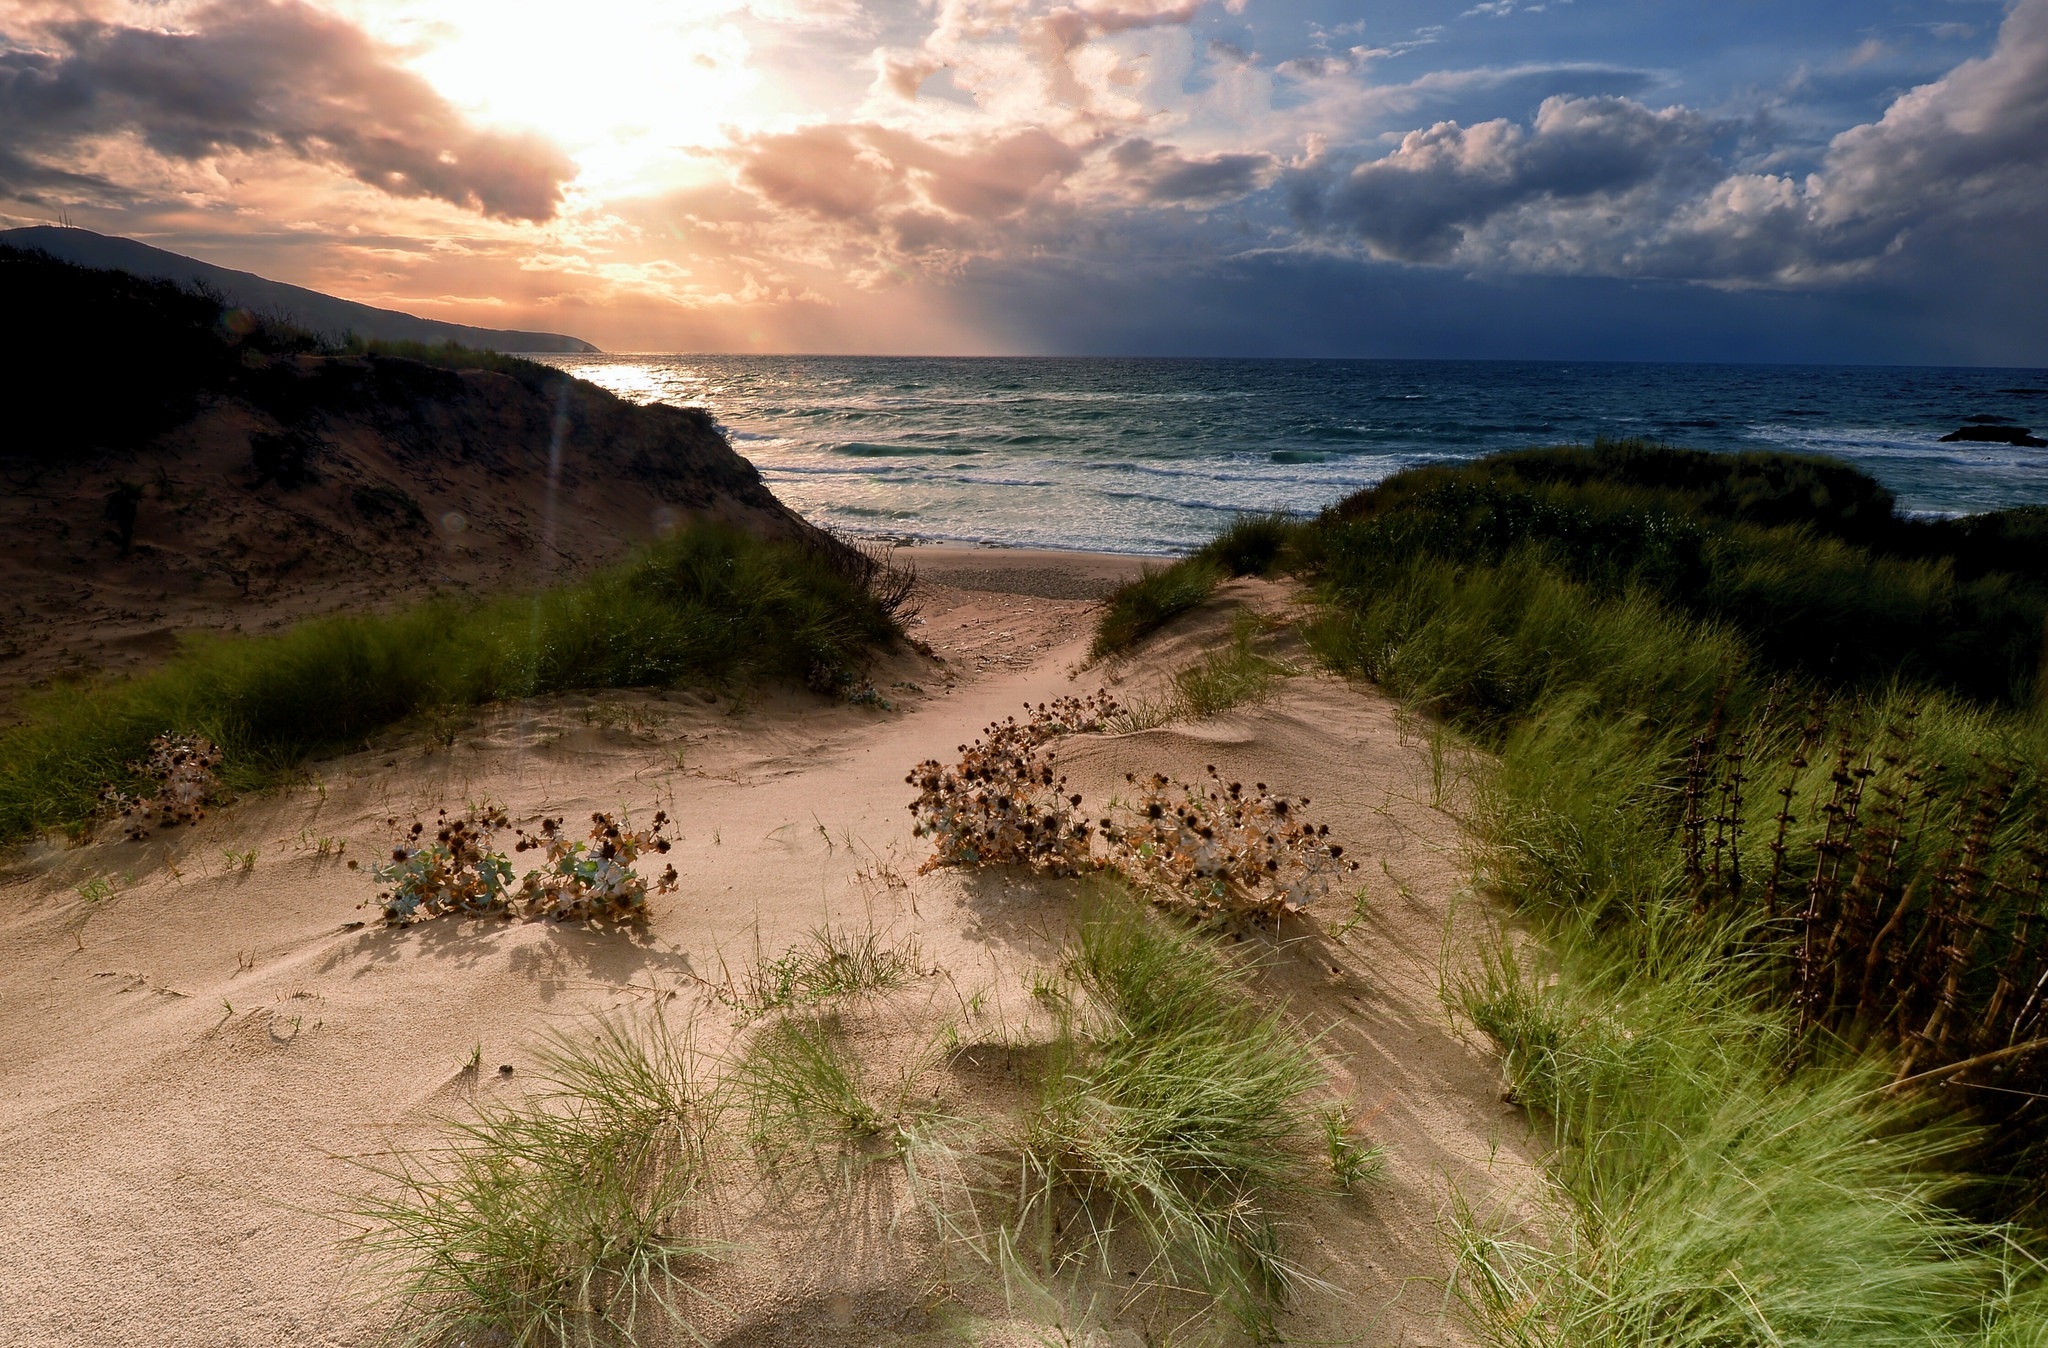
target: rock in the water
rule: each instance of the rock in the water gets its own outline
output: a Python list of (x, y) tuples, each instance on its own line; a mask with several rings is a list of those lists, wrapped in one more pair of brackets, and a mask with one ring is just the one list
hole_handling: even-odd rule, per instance
[(1980, 424), (1967, 425), (1939, 438), (1942, 442), (1993, 443), (2024, 447), (2048, 448), (2048, 441), (2034, 435), (2030, 428), (2013, 425)]

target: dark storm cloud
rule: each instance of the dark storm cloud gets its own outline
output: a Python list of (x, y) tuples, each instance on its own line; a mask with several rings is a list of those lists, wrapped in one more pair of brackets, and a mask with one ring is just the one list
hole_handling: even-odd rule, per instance
[(194, 11), (187, 30), (167, 31), (82, 19), (49, 24), (27, 40), (0, 38), (0, 134), (18, 156), (45, 174), (62, 171), (51, 165), (100, 141), (131, 134), (162, 156), (195, 163), (226, 152), (282, 152), (339, 170), (395, 196), (436, 198), (501, 218), (539, 221), (553, 217), (575, 166), (544, 140), (474, 128), (422, 78), (402, 68), (360, 29), (296, 0), (222, 0)]
[(1169, 146), (1160, 146), (1142, 138), (1121, 142), (1107, 156), (1127, 184), (1142, 201), (1158, 204), (1213, 204), (1241, 197), (1261, 186), (1276, 163), (1271, 155), (1262, 153), (1229, 153), (1190, 157)]

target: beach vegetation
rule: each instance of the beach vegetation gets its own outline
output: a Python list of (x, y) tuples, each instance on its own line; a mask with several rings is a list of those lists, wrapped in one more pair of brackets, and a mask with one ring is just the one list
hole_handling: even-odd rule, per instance
[(128, 839), (146, 839), (154, 829), (198, 822), (220, 789), (215, 771), (221, 760), (220, 750), (205, 736), (162, 734), (149, 741), (147, 756), (126, 766), (133, 790), (124, 790), (111, 784), (102, 787), (101, 806), (105, 812), (118, 816)]
[(1282, 513), (1243, 514), (1197, 551), (1195, 557), (1212, 563), (1231, 577), (1260, 576), (1286, 569), (1304, 532), (1301, 519)]
[(1343, 844), (1329, 842), (1329, 828), (1308, 818), (1311, 799), (1274, 793), (1266, 783), (1227, 781), (1209, 764), (1206, 782), (1194, 787), (1162, 775), (1125, 775), (1131, 797), (1118, 803), (1103, 828), (1107, 865), (1157, 905), (1178, 909), (1203, 920), (1241, 920), (1270, 926), (1304, 911), (1343, 875), (1357, 871), (1357, 861), (1345, 861)]
[(916, 835), (933, 837), (936, 848), (921, 870), (950, 866), (1020, 866), (1059, 876), (1112, 871), (1156, 904), (1178, 908), (1200, 918), (1270, 925), (1302, 911), (1356, 865), (1307, 814), (1312, 800), (1224, 779), (1212, 764), (1202, 785), (1183, 784), (1163, 774), (1125, 774), (1131, 794), (1108, 801), (1098, 816), (1090, 816), (1057, 768), (1053, 745), (1065, 736), (1114, 730), (1124, 711), (1114, 699), (1101, 692), (1087, 699), (1065, 697), (990, 725), (953, 766), (927, 759), (905, 778), (920, 794), (910, 805)]
[(670, 822), (665, 811), (657, 811), (644, 828), (604, 812), (592, 813), (587, 840), (571, 840), (560, 817), (544, 818), (531, 836), (521, 832), (514, 851), (539, 851), (545, 864), (521, 877), (518, 899), (530, 916), (556, 921), (625, 923), (645, 921), (649, 893), (673, 892), (679, 880), (672, 863), (651, 879), (640, 874), (634, 865), (646, 852), (665, 857), (673, 845), (662, 833)]
[(1260, 644), (1276, 624), (1273, 620), (1242, 607), (1233, 616), (1229, 643), (1206, 652), (1200, 659), (1175, 671), (1168, 685), (1156, 694), (1125, 692), (1117, 712), (1103, 723), (1110, 733), (1126, 734), (1152, 729), (1183, 720), (1207, 720), (1240, 706), (1261, 704), (1270, 698), (1280, 681), (1299, 672), (1295, 666), (1260, 649)]
[(1388, 1162), (1385, 1148), (1367, 1143), (1359, 1137), (1347, 1111), (1335, 1105), (1325, 1107), (1318, 1115), (1327, 1163), (1336, 1187), (1347, 1192), (1380, 1176)]
[(709, 522), (685, 526), (628, 561), (578, 582), (497, 600), (432, 602), (388, 613), (314, 619), (274, 636), (195, 638), (157, 670), (130, 678), (56, 688), (20, 703), (18, 723), (0, 733), (0, 844), (17, 843), (46, 828), (86, 826), (106, 809), (107, 789), (138, 796), (153, 788), (137, 767), (159, 736), (206, 739), (220, 754), (213, 771), (223, 791), (246, 791), (276, 783), (311, 757), (360, 749), (368, 737), (435, 711), (573, 690), (706, 684), (729, 687), (767, 678), (804, 679), (818, 668), (857, 669), (899, 630), (890, 605), (903, 603), (900, 570), (838, 545), (761, 538)]
[(1239, 609), (1234, 615), (1228, 644), (1205, 653), (1200, 660), (1175, 672), (1172, 682), (1172, 705), (1185, 719), (1207, 720), (1240, 706), (1265, 702), (1282, 679), (1296, 672), (1290, 665), (1258, 649), (1258, 641), (1267, 631), (1267, 622), (1249, 609)]
[(1067, 697), (1025, 708), (1026, 718), (991, 723), (974, 743), (960, 746), (961, 759), (951, 766), (934, 759), (917, 764), (904, 779), (920, 793), (909, 806), (916, 836), (933, 838), (935, 851), (920, 872), (947, 865), (1018, 865), (1056, 874), (1078, 874), (1097, 868), (1091, 842), (1095, 826), (1079, 812), (1082, 799), (1058, 772), (1053, 744), (1065, 736), (1102, 730), (1122, 710), (1113, 697), (1100, 692), (1087, 698)]
[(736, 1098), (747, 1115), (750, 1138), (771, 1156), (797, 1145), (811, 1147), (876, 1138), (888, 1130), (897, 1111), (880, 1095), (864, 1064), (849, 1043), (842, 1022), (833, 1014), (780, 1015), (752, 1038), (732, 1077)]
[(486, 803), (453, 818), (441, 810), (431, 837), (418, 819), (392, 844), (386, 862), (370, 867), (370, 877), (386, 886), (374, 899), (388, 925), (399, 926), (445, 916), (491, 917), (620, 924), (645, 921), (648, 894), (673, 891), (679, 879), (672, 864), (651, 880), (634, 868), (643, 853), (666, 854), (672, 845), (663, 833), (670, 820), (658, 810), (649, 825), (640, 829), (605, 812), (593, 813), (587, 842), (569, 839), (559, 817), (543, 818), (531, 834), (515, 828), (514, 852), (540, 851), (544, 864), (527, 872), (515, 886), (513, 861), (493, 844), (495, 836), (511, 824), (503, 809)]
[(426, 837), (426, 825), (417, 819), (391, 847), (385, 862), (370, 867), (370, 878), (386, 886), (374, 899), (388, 925), (401, 925), (445, 915), (512, 917), (512, 867), (508, 857), (493, 847), (493, 834), (510, 824), (503, 811), (485, 808), (451, 820), (444, 809), (437, 818), (434, 837)]
[(1307, 1182), (1320, 1131), (1312, 1096), (1326, 1080), (1310, 1051), (1277, 1011), (1260, 1008), (1212, 946), (1135, 904), (1111, 899), (1082, 922), (1063, 966), (1062, 1027), (1019, 1142), (1021, 1203), (1014, 1224), (1014, 1245), (1050, 1269), (1091, 1267), (1108, 1274), (1129, 1240), (1144, 1252), (1143, 1279), (1158, 1289), (1196, 1288), (1248, 1333), (1269, 1335), (1274, 1312), (1304, 1277), (1282, 1252), (1274, 1202)]
[(693, 1231), (693, 1206), (705, 1169), (705, 1136), (723, 1106), (704, 1085), (690, 1036), (655, 1015), (640, 1023), (604, 1022), (590, 1036), (553, 1039), (540, 1056), (545, 1089), (517, 1103), (479, 1105), (473, 1117), (452, 1124), (448, 1143), (372, 1170), (379, 1187), (352, 1211), (361, 1228), (353, 1239), (395, 1286), (403, 1341), (429, 1348), (488, 1342), (527, 1348), (583, 1348), (596, 1343), (631, 1343), (657, 1327), (686, 1334), (690, 1277), (722, 1252)]
[(1638, 1345), (1985, 1343), (2023, 1323), (1994, 1310), (2027, 1264), (2001, 1233), (1959, 1215), (1953, 1163), (1967, 1137), (1922, 1099), (1886, 1091), (1889, 1074), (1877, 1060), (1843, 1052), (1787, 1071), (1795, 1031), (1780, 1008), (1730, 983), (1710, 945), (1683, 932), (1662, 956), (1631, 967), (1573, 941), (1551, 962), (1499, 942), (1487, 967), (1461, 990), (1463, 1008), (1500, 1044), (1513, 1096), (1545, 1123), (1551, 1140), (1549, 1221), (1514, 1232), (1467, 1213), (1456, 1224), (1460, 1291), (1491, 1343), (1526, 1348)]
[(2039, 558), (2011, 545), (2039, 530), (2030, 511), (1946, 523), (1899, 519), (1882, 488), (1843, 465), (1796, 456), (1699, 454), (1631, 443), (1518, 454), (1401, 474), (1309, 523), (1293, 551), (1320, 607), (1305, 635), (1333, 669), (1372, 680), (1478, 752), (1457, 806), (1480, 849), (1482, 882), (1527, 918), (1538, 942), (1499, 933), (1457, 1003), (1502, 1048), (1511, 1089), (1551, 1139), (1557, 1223), (1509, 1234), (1478, 1213), (1462, 1226), (1461, 1290), (1495, 1344), (2040, 1342), (2048, 1298), (2035, 1253), (2045, 1188), (2039, 1109), (2048, 1095), (2048, 898), (2045, 893), (2048, 731), (2038, 685), (2048, 592)]
[(744, 1016), (753, 1017), (777, 1011), (800, 1010), (838, 999), (872, 995), (902, 988), (922, 974), (920, 946), (914, 938), (892, 944), (872, 926), (859, 931), (827, 924), (813, 930), (806, 941), (773, 958), (749, 964), (734, 983), (718, 992), (719, 999)]
[(350, 332), (331, 351), (338, 355), (374, 356), (403, 359), (448, 370), (477, 370), (510, 375), (531, 388), (561, 382), (564, 377), (561, 371), (547, 364), (522, 357), (450, 342), (434, 343), (412, 340), (366, 338)]
[(1090, 650), (1090, 659), (1098, 661), (1122, 654), (1145, 636), (1205, 602), (1225, 577), (1224, 568), (1204, 557), (1196, 556), (1161, 567), (1144, 565), (1139, 576), (1108, 595)]
[(1901, 680), (1984, 702), (2024, 705), (2039, 673), (2043, 624), (2048, 617), (2048, 565), (2025, 544), (2048, 536), (2035, 511), (2003, 512), (1973, 525), (1898, 518), (1883, 487), (1848, 466), (1806, 455), (1706, 453), (1623, 441), (1584, 449), (1532, 450), (1405, 472), (1332, 508), (1316, 525), (1317, 580), (1345, 612), (1379, 607), (1369, 597), (1385, 588), (1417, 595), (1440, 563), (1463, 568), (1479, 586), (1524, 583), (1527, 601), (1540, 606), (1574, 597), (1602, 609), (1631, 600), (1730, 633), (1760, 667), (1870, 691)]

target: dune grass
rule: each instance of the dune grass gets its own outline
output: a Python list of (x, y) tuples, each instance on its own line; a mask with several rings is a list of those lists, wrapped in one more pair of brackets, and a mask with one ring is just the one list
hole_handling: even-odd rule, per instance
[(1119, 655), (1174, 618), (1206, 602), (1218, 584), (1232, 577), (1267, 574), (1295, 559), (1296, 544), (1306, 536), (1301, 522), (1282, 514), (1242, 515), (1194, 554), (1163, 567), (1145, 566), (1139, 577), (1110, 594), (1098, 621), (1089, 659), (1100, 660)]
[(703, 1136), (718, 1111), (700, 1085), (690, 1039), (657, 1018), (635, 1027), (612, 1021), (586, 1039), (557, 1038), (541, 1056), (546, 1089), (521, 1103), (485, 1106), (457, 1125), (450, 1145), (375, 1172), (383, 1183), (354, 1209), (365, 1229), (355, 1239), (399, 1287), (402, 1341), (428, 1348), (488, 1342), (515, 1348), (575, 1348), (635, 1340), (657, 1324), (688, 1333), (685, 1301), (692, 1271), (719, 1254), (717, 1247), (690, 1234), (691, 1205), (703, 1172)]
[(1789, 1025), (1780, 1011), (1733, 992), (1710, 944), (1682, 932), (1655, 958), (1631, 968), (1567, 941), (1563, 967), (1528, 967), (1503, 944), (1488, 968), (1462, 990), (1464, 1008), (1501, 1046), (1515, 1094), (1551, 1126), (1558, 1221), (1535, 1232), (1506, 1234), (1470, 1218), (1462, 1225), (1460, 1287), (1492, 1342), (1524, 1348), (1618, 1348), (1622, 1345), (1968, 1344), (1994, 1326), (1984, 1308), (1998, 1299), (2020, 1264), (1993, 1234), (1946, 1207), (1957, 1182), (1942, 1175), (1963, 1137), (1910, 1097), (1887, 1095), (1881, 1065), (1852, 1057), (1784, 1074)]
[(1167, 688), (1156, 696), (1134, 694), (1123, 700), (1123, 709), (1105, 723), (1116, 734), (1159, 727), (1176, 721), (1208, 719), (1240, 706), (1267, 701), (1280, 681), (1299, 671), (1257, 649), (1259, 640), (1268, 630), (1267, 623), (1249, 609), (1234, 614), (1229, 645), (1209, 651), (1199, 660), (1175, 672)]
[(765, 677), (805, 678), (858, 666), (895, 632), (894, 616), (872, 587), (872, 563), (825, 546), (757, 538), (717, 524), (697, 524), (679, 531), (628, 562), (573, 584), (495, 601), (429, 603), (389, 614), (333, 617), (307, 622), (277, 636), (196, 639), (158, 670), (124, 681), (58, 688), (23, 703), (20, 724), (0, 733), (0, 845), (16, 843), (46, 828), (82, 828), (96, 815), (104, 785), (135, 786), (130, 768), (159, 733), (206, 735), (224, 752), (218, 776), (232, 790), (269, 785), (310, 756), (359, 748), (366, 736), (424, 712), (576, 689), (742, 683)]
[(1269, 574), (1292, 560), (1295, 549), (1303, 534), (1303, 522), (1290, 515), (1270, 513), (1241, 515), (1196, 552), (1195, 557), (1213, 564), (1230, 576), (1237, 577)]
[(1278, 1012), (1258, 1009), (1212, 948), (1134, 902), (1106, 900), (1080, 928), (1063, 970), (1072, 993), (1069, 1018), (1023, 1135), (1017, 1241), (1051, 1266), (1077, 1259), (1109, 1269), (1111, 1247), (1121, 1239), (1135, 1239), (1152, 1261), (1144, 1276), (1159, 1287), (1202, 1289), (1249, 1334), (1270, 1333), (1272, 1314), (1301, 1275), (1282, 1255), (1271, 1207), (1275, 1193), (1304, 1184), (1321, 1127), (1309, 1096), (1325, 1081), (1317, 1063)]
[(2016, 1219), (2038, 1219), (2044, 1165), (2039, 1118), (2048, 1059), (2028, 1051), (2044, 1012), (2023, 993), (2042, 976), (2048, 722), (2038, 691), (2044, 594), (2031, 514), (1933, 526), (1895, 518), (1883, 489), (1845, 466), (1791, 456), (1724, 456), (1620, 445), (1522, 454), (1399, 475), (1303, 526), (1285, 548), (1321, 600), (1309, 644), (1331, 668), (1372, 679), (1486, 750), (1470, 813), (1487, 887), (1536, 921), (1544, 962), (1500, 947), (1463, 993), (1463, 1009), (1502, 1046), (1513, 1086), (1551, 1138), (1560, 1222), (1543, 1231), (1504, 1236), (1481, 1215), (1464, 1225), (1462, 1287), (1489, 1340), (1502, 1345), (2048, 1342), (2048, 1290)]
[(1205, 558), (1187, 558), (1162, 568), (1146, 565), (1139, 576), (1109, 595), (1090, 650), (1090, 660), (1106, 659), (1123, 653), (1143, 637), (1206, 601), (1224, 577), (1222, 570)]
[(1421, 559), (1492, 573), (1539, 567), (1601, 604), (1634, 592), (1686, 617), (1737, 633), (1761, 665), (1846, 687), (1879, 688), (1899, 679), (1981, 701), (2025, 704), (2039, 671), (2043, 622), (2048, 618), (2048, 568), (2025, 543), (2045, 537), (2038, 511), (2003, 512), (1970, 526), (1896, 519), (1884, 489), (1848, 466), (1808, 456), (1711, 454), (1629, 443), (1495, 455), (1468, 465), (1411, 470), (1335, 507), (1309, 531), (1318, 582), (1348, 609), (1372, 607), (1377, 590), (1406, 584)]
[(887, 1132), (894, 1112), (879, 1099), (865, 1065), (854, 1052), (837, 1017), (827, 1014), (779, 1017), (754, 1037), (733, 1076), (736, 1095), (748, 1116), (750, 1137), (772, 1154), (797, 1146), (872, 1138)]
[(892, 944), (871, 926), (857, 930), (828, 924), (814, 929), (805, 941), (772, 959), (759, 959), (745, 968), (729, 990), (720, 991), (720, 999), (745, 1016), (760, 1016), (771, 1012), (798, 1010), (836, 999), (876, 994), (904, 987), (920, 975), (921, 949), (915, 938)]

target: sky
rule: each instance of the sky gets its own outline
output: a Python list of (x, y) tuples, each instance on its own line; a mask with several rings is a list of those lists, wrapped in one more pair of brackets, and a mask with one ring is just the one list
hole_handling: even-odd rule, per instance
[(447, 320), (570, 332), (613, 350), (996, 354), (1107, 354), (2048, 364), (2048, 0), (1349, 0), (0, 0), (0, 224), (69, 222), (354, 299)]

